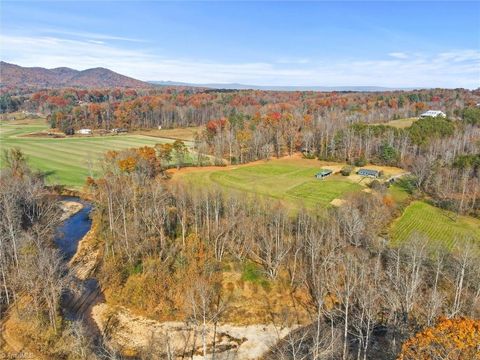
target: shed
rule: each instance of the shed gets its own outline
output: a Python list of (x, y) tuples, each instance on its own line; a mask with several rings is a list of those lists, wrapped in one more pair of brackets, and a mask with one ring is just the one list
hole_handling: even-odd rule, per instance
[(357, 174), (361, 176), (365, 176), (369, 177), (378, 178), (380, 175), (380, 171), (371, 169), (366, 169), (362, 168), (357, 171)]
[(126, 133), (129, 131), (125, 128), (115, 128), (110, 131), (113, 133), (117, 133), (115, 134), (122, 133)]
[(315, 177), (318, 179), (322, 179), (331, 175), (333, 171), (329, 169), (322, 169), (317, 173), (316, 173)]

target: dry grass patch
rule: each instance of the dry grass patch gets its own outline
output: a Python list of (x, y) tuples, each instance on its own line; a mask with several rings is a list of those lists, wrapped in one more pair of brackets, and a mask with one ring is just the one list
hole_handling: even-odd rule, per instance
[(330, 204), (336, 207), (339, 207), (345, 204), (346, 202), (346, 200), (344, 199), (335, 199), (331, 201)]
[(177, 128), (171, 129), (152, 129), (140, 130), (136, 132), (141, 135), (145, 135), (149, 136), (166, 138), (171, 139), (175, 139), (186, 141), (193, 141), (196, 134), (202, 132), (204, 128), (200, 126), (198, 127)]
[(304, 306), (308, 302), (309, 298), (307, 293), (304, 289), (298, 288), (293, 291), (292, 290), (286, 276), (279, 275), (276, 280), (271, 280), (264, 275), (259, 267), (256, 274), (252, 269), (252, 266), (257, 266), (251, 263), (247, 263), (242, 271), (224, 271), (222, 274), (222, 285), (224, 297), (227, 301), (227, 310), (224, 315), (223, 322), (240, 325), (267, 324), (273, 321), (278, 324), (289, 326), (300, 323), (307, 323), (309, 319), (308, 314)]
[(371, 124), (374, 125), (385, 125), (390, 126), (395, 128), (404, 129), (410, 127), (414, 122), (418, 120), (418, 118), (416, 117), (411, 117), (413, 118), (408, 118), (393, 120), (389, 121), (385, 123), (381, 123)]

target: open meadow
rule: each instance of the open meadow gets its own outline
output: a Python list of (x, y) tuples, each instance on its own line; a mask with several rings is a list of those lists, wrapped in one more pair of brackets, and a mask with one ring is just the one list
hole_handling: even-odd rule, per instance
[(58, 138), (38, 137), (30, 137), (24, 135), (46, 131), (48, 127), (43, 119), (2, 121), (0, 127), (0, 150), (16, 147), (21, 149), (27, 157), (29, 163), (32, 167), (47, 173), (49, 182), (76, 188), (83, 186), (86, 176), (95, 176), (99, 169), (99, 161), (105, 152), (109, 150), (120, 150), (134, 147), (151, 146), (160, 143), (170, 143), (175, 140), (135, 134), (125, 134), (113, 136), (75, 137)]
[(374, 125), (385, 125), (390, 126), (395, 128), (404, 129), (410, 127), (414, 122), (418, 120), (418, 118), (417, 117), (414, 117), (410, 118), (405, 118), (393, 120), (387, 121), (389, 122), (373, 124)]
[(456, 240), (473, 239), (480, 241), (480, 220), (472, 217), (464, 216), (460, 216), (456, 217), (454, 213), (435, 207), (423, 201), (413, 201), (404, 211), (402, 215), (393, 222), (391, 229), (391, 237), (394, 244), (397, 244), (407, 240), (415, 232), (426, 236), (435, 244), (440, 243), (448, 249), (451, 249)]
[(315, 175), (322, 167), (338, 171), (342, 166), (337, 163), (329, 163), (316, 160), (303, 159), (299, 157), (291, 157), (266, 161), (261, 161), (249, 164), (236, 166), (230, 166), (223, 168), (213, 167), (181, 170), (174, 173), (174, 179), (178, 179), (196, 186), (206, 186), (217, 185), (226, 190), (235, 190), (253, 195), (259, 195), (263, 197), (276, 199), (294, 206), (300, 206), (304, 205), (309, 208), (329, 206), (334, 199), (340, 199), (353, 192), (363, 190), (368, 181), (356, 175), (346, 177), (336, 174), (330, 176), (322, 180), (316, 179)]

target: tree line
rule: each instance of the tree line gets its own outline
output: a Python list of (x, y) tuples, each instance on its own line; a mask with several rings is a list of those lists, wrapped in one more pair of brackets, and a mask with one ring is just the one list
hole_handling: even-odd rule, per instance
[[(80, 127), (103, 128), (125, 127), (129, 129), (202, 125), (205, 130), (200, 132), (195, 140), (195, 164), (204, 165), (210, 155), (216, 164), (241, 163), (289, 155), (301, 150), (306, 157), (343, 162), (363, 167), (368, 163), (403, 167), (414, 175), (416, 188), (432, 197), (437, 205), (461, 214), (479, 215), (479, 172), (475, 162), (462, 161), (480, 154), (479, 141), (480, 109), (475, 106), (479, 101), (479, 91), (434, 89), (403, 92), (365, 93), (335, 92), (331, 93), (311, 92), (235, 91), (230, 92), (168, 89), (153, 90), (123, 90), (113, 89), (93, 90), (63, 89), (39, 91), (28, 96), (23, 94), (15, 98), (21, 100), (21, 108), (46, 113), (51, 125), (66, 131)], [(430, 107), (445, 111), (449, 117), (420, 119), (407, 129), (400, 129), (385, 125), (371, 125), (380, 121), (417, 115)]]

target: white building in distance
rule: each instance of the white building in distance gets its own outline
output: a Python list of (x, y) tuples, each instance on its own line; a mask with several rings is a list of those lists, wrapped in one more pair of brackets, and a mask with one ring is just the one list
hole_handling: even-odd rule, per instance
[(92, 130), (90, 129), (80, 129), (78, 132), (78, 134), (85, 135), (90, 135), (92, 134)]
[(447, 115), (443, 112), (438, 110), (429, 110), (419, 116), (422, 118), (429, 117), (435, 117), (439, 116), (445, 118), (446, 116)]

